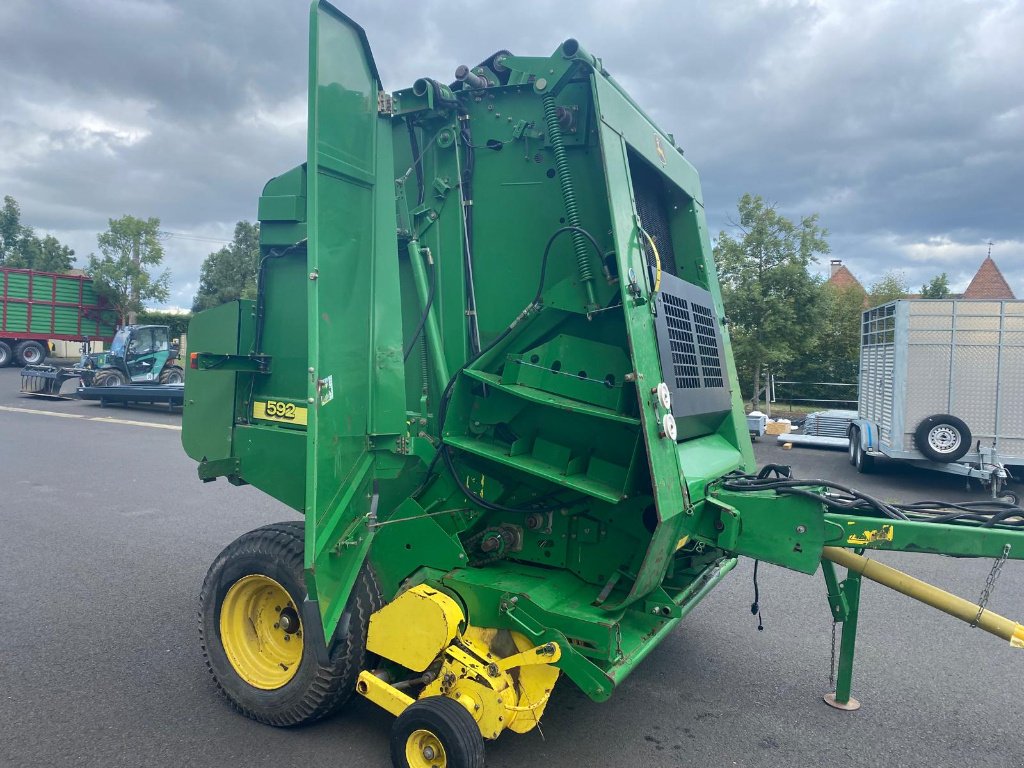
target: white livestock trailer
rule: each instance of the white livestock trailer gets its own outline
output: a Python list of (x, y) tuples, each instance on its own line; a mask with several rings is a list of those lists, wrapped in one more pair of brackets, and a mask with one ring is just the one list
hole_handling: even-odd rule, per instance
[(913, 462), (921, 466), (974, 479), (991, 489), (992, 497), (1016, 502), (1017, 496), (1005, 488), (1016, 466), (1024, 465), (1024, 301), (944, 300), (900, 300), (864, 311), (862, 319), (858, 418), (849, 425), (850, 461), (862, 472), (869, 471), (876, 456)]

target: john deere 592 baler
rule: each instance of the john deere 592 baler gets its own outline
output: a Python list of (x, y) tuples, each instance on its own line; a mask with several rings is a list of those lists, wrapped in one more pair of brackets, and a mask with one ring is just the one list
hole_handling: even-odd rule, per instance
[(745, 556), (810, 574), (823, 570), (828, 602), (843, 628), (839, 683), (829, 702), (851, 709), (850, 682), (861, 576), (878, 580), (1021, 645), (1024, 627), (862, 557), (862, 549), (904, 550), (990, 558), (1024, 557), (1021, 509), (998, 501), (954, 509), (892, 505), (822, 481), (797, 481), (772, 466), (755, 475), (697, 174), (681, 152), (577, 40), (565, 40), (551, 56), (520, 56), (501, 50), (474, 67), (460, 67), (450, 85), (424, 76), (404, 91), (384, 92), (363, 30), (323, 1), (311, 10), (308, 161), (268, 182), (259, 203), (262, 246), (257, 297), (204, 312), (191, 322), (183, 443), (203, 479), (254, 485), (305, 516), (245, 533), (216, 559), (201, 590), (201, 635), (208, 666), (223, 694), (244, 714), (273, 725), (301, 724), (329, 714), (356, 692), (396, 715), (390, 752), (395, 766), (482, 766), (485, 739), (535, 728), (562, 677), (601, 702)]

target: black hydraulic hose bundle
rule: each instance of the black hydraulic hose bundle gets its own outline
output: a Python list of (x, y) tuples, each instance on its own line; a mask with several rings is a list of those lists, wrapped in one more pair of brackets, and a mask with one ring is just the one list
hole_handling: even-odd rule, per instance
[[(844, 514), (871, 514), (896, 520), (939, 523), (971, 523), (986, 527), (1024, 528), (1024, 508), (1016, 504), (994, 500), (955, 502), (927, 500), (907, 504), (886, 502), (863, 492), (834, 482), (819, 479), (801, 480), (785, 476), (767, 477), (770, 465), (757, 476), (738, 474), (727, 475), (721, 484), (722, 489), (737, 492), (772, 490), (781, 495), (798, 495), (819, 501), (831, 510)], [(823, 488), (839, 493), (822, 492)]]

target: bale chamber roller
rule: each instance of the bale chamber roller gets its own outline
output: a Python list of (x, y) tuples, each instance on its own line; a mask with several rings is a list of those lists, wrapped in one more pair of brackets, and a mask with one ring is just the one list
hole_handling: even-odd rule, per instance
[[(304, 515), (304, 521), (270, 525), (240, 536), (211, 565), (201, 595), (201, 635), (208, 667), (223, 694), (244, 714), (272, 725), (295, 725), (329, 715), (357, 692), (395, 715), (390, 751), (396, 766), (482, 766), (485, 739), (535, 729), (563, 677), (601, 702), (745, 555), (809, 573), (822, 566), (834, 615), (846, 623), (837, 703), (848, 705), (859, 578), (874, 571), (841, 559), (833, 550), (883, 548), (995, 557), (1018, 538), (1019, 508), (979, 511), (991, 525), (930, 516), (789, 479), (781, 469), (756, 478), (696, 172), (673, 143), (575, 39), (564, 42), (551, 56), (520, 56), (501, 50), (473, 68), (460, 66), (450, 84), (426, 76), (394, 94), (384, 92), (363, 30), (323, 1), (311, 9), (308, 161), (268, 182), (260, 199), (261, 251), (257, 297), (202, 312), (192, 320), (182, 440), (202, 479), (253, 485)], [(841, 586), (832, 560), (851, 568)]]

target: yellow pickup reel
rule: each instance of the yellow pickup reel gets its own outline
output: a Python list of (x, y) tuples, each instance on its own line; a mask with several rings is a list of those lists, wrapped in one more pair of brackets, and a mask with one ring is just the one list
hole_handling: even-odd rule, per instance
[[(391, 745), (393, 762), (413, 768), (442, 768), (474, 764), (478, 754), (482, 760), (483, 739), (496, 739), (505, 728), (522, 734), (536, 727), (549, 699), (560, 671), (552, 665), (561, 659), (561, 648), (554, 641), (535, 646), (526, 635), (511, 631), (469, 626), (463, 611), (455, 599), (424, 584), (413, 587), (373, 614), (368, 627), (367, 650), (420, 676), (394, 683), (384, 670), (361, 672), (356, 688), (359, 693), (396, 716)], [(408, 692), (422, 686), (416, 699)]]

